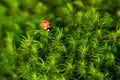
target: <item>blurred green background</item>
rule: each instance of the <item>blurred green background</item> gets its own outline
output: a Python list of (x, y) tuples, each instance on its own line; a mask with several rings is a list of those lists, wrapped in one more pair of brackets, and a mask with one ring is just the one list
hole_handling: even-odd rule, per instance
[[(120, 49), (120, 0), (0, 0), (0, 80), (97, 80), (95, 79), (102, 80), (120, 80)], [(43, 19), (49, 20), (51, 23), (53, 28), (51, 32), (48, 32), (42, 29), (39, 24)]]

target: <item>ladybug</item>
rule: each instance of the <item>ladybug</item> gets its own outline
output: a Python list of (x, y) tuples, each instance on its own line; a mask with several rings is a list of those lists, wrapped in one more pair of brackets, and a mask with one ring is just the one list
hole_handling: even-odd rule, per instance
[(40, 24), (40, 26), (44, 29), (48, 31), (50, 31), (52, 27), (49, 21), (47, 20), (42, 20)]

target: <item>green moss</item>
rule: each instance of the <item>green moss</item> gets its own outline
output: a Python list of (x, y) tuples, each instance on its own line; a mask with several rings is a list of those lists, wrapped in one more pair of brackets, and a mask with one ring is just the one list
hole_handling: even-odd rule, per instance
[[(120, 45), (120, 9), (119, 11), (120, 5), (120, 0), (113, 1), (115, 0), (108, 1), (104, 0), (73, 0), (75, 1), (69, 0), (50, 0), (52, 1), (44, 0), (40, 0), (42, 1), (37, 0), (31, 1), (33, 0), (1, 0), (0, 3), (0, 80), (98, 80), (114, 80), (112, 79), (118, 80), (120, 79), (119, 74), (120, 76), (120, 59), (119, 61), (120, 55), (119, 56), (120, 50), (119, 51)], [(40, 27), (40, 22), (44, 19), (50, 20), (52, 27), (52, 31), (48, 32)]]

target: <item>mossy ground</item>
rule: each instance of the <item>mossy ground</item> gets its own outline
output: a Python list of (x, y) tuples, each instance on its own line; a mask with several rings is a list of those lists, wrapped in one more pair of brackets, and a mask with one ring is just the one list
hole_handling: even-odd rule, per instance
[[(0, 80), (120, 80), (120, 22), (120, 0), (63, 0), (1, 0), (0, 3)], [(50, 21), (53, 27), (51, 32), (48, 32), (42, 29), (39, 25), (44, 18)]]

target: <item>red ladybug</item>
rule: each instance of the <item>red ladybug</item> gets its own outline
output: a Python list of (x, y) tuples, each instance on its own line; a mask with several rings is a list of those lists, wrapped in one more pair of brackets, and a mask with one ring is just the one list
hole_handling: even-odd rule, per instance
[(41, 27), (46, 30), (49, 31), (51, 30), (51, 25), (49, 21), (47, 20), (42, 20), (40, 24)]

